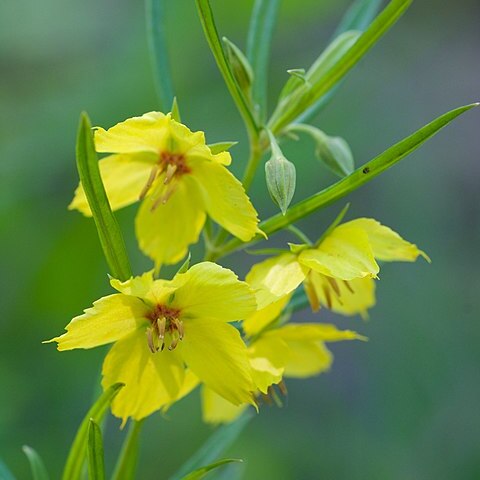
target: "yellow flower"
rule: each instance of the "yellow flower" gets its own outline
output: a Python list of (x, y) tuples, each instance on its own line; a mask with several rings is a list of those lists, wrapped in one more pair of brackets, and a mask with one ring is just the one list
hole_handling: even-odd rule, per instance
[[(119, 209), (139, 200), (143, 200), (136, 218), (136, 232), (141, 250), (153, 259), (157, 268), (164, 263), (173, 264), (185, 257), (189, 245), (197, 241), (206, 219), (206, 213), (216, 222), (243, 241), (248, 241), (259, 231), (257, 214), (241, 184), (226, 167), (232, 162), (229, 152), (213, 154), (206, 144), (204, 132), (192, 132), (184, 125), (171, 118), (171, 114), (165, 115), (159, 112), (151, 112), (139, 117), (133, 117), (106, 130), (98, 127), (95, 132), (95, 143), (97, 152), (114, 153), (99, 162), (100, 171), (112, 209)], [(79, 210), (88, 217), (91, 213), (82, 186), (78, 186), (69, 208)]]
[[(345, 315), (359, 314), (366, 318), (368, 309), (375, 304), (375, 286), (374, 279), (378, 277), (379, 267), (376, 260), (385, 261), (401, 261), (414, 262), (420, 254), (429, 261), (426, 254), (420, 250), (415, 245), (404, 240), (394, 231), (373, 219), (359, 218), (336, 227), (320, 241), (317, 246), (301, 245), (292, 245), (290, 251), (268, 259), (254, 266), (246, 277), (246, 281), (255, 289), (259, 289), (261, 293), (256, 299), (260, 310), (269, 306), (275, 299), (279, 300), (303, 283), (307, 295), (314, 311), (323, 306)], [(257, 321), (253, 318), (243, 323), (248, 333), (250, 325)]]
[(66, 328), (68, 332), (49, 341), (58, 342), (58, 350), (69, 350), (77, 348), (90, 348), (115, 342), (104, 361), (102, 387), (106, 388), (119, 381), (125, 385), (113, 402), (111, 411), (125, 422), (128, 417), (140, 419), (170, 404), (181, 396), (185, 381), (185, 366), (208, 387), (233, 404), (254, 403), (252, 393), (254, 386), (246, 347), (237, 329), (227, 323), (245, 318), (255, 310), (255, 297), (248, 285), (240, 281), (233, 272), (210, 262), (204, 262), (194, 266), (185, 273), (177, 274), (171, 281), (154, 280), (151, 272), (124, 282), (113, 279), (111, 283), (118, 293), (101, 298), (82, 315), (73, 319)]
[[(365, 338), (355, 332), (348, 330), (339, 330), (334, 325), (324, 324), (291, 324), (275, 327), (271, 326), (272, 322), (277, 319), (283, 309), (290, 299), (290, 295), (286, 295), (274, 304), (255, 312), (244, 321), (249, 323), (249, 341), (248, 354), (254, 383), (259, 397), (267, 398), (273, 393), (271, 385), (279, 385), (281, 390), (286, 391), (282, 378), (304, 378), (314, 376), (329, 370), (333, 360), (333, 356), (324, 343), (357, 339), (364, 340)], [(234, 405), (207, 386), (203, 386), (201, 393), (203, 418), (205, 422), (215, 424), (232, 422), (246, 409), (248, 405)], [(189, 375), (185, 382), (183, 390), (183, 397), (199, 384), (193, 375)], [(258, 290), (256, 294), (257, 300), (265, 294)]]

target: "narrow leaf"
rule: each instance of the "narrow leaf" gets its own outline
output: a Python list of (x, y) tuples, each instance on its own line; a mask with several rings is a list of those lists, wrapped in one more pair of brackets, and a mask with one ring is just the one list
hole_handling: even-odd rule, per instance
[(90, 420), (91, 419), (100, 424), (111, 403), (124, 384), (117, 383), (108, 388), (97, 400), (87, 413), (78, 430), (69, 452), (62, 478), (64, 480), (79, 480), (82, 476), (82, 472), (87, 450), (88, 432)]
[(0, 479), (3, 480), (16, 480), (14, 476), (3, 461), (0, 458)]
[[(347, 11), (336, 30), (333, 36), (334, 39), (346, 31), (352, 30), (365, 31), (377, 14), (382, 4), (382, 0), (356, 0)], [(308, 109), (298, 117), (298, 121), (303, 123), (307, 122), (313, 118), (327, 105), (337, 92), (341, 85), (341, 81), (328, 92), (320, 98)]]
[(181, 116), (178, 104), (177, 99), (175, 96), (172, 103), (171, 112), (171, 114), (173, 119), (178, 122), (181, 122)]
[(210, 144), (208, 145), (213, 155), (229, 150), (239, 142), (221, 142), (217, 143)]
[[(27, 457), (30, 464), (33, 480), (49, 480), (49, 477), (43, 461), (36, 451), (32, 448), (26, 445), (21, 448)], [(3, 478), (0, 471), (0, 478), (4, 479)]]
[(241, 463), (244, 461), (240, 459), (223, 459), (225, 460), (220, 460), (203, 467), (201, 467), (188, 474), (184, 476), (182, 480), (200, 480), (209, 472), (227, 464), (234, 463)]
[[(378, 156), (365, 164), (346, 177), (318, 193), (290, 207), (285, 216), (278, 214), (261, 223), (259, 227), (265, 234), (270, 235), (312, 213), (317, 210), (324, 208), (332, 203), (357, 189), (397, 163), (415, 150), (461, 114), (479, 105), (479, 102), (455, 109), (439, 117), (416, 132), (388, 149)], [(246, 244), (237, 239), (232, 239), (216, 254), (219, 258), (236, 250), (256, 243), (262, 240), (263, 236), (257, 235), (254, 239)]]
[(111, 210), (101, 178), (95, 149), (90, 121), (88, 115), (84, 112), (81, 116), (78, 130), (76, 150), (77, 166), (80, 179), (93, 216), (103, 251), (112, 275), (119, 280), (126, 281), (132, 274), (123, 237), (116, 219)]
[(238, 419), (231, 423), (222, 426), (217, 429), (202, 446), (169, 480), (181, 480), (192, 471), (212, 462), (227, 450), (240, 434), (254, 415), (251, 411), (245, 411)]
[(229, 91), (245, 123), (250, 135), (258, 136), (258, 128), (256, 122), (248, 104), (243, 94), (241, 89), (236, 81), (230, 68), (218, 34), (209, 0), (196, 0), (197, 8), (205, 35), (218, 67), (223, 77)]
[(112, 476), (112, 480), (132, 480), (135, 478), (135, 474), (138, 458), (139, 441), (141, 429), (143, 425), (144, 419), (138, 421), (134, 421), (130, 424), (129, 431), (122, 447), (114, 472)]
[(334, 220), (328, 227), (317, 241), (315, 245), (315, 246), (319, 246), (328, 235), (333, 232), (333, 231), (343, 220), (350, 206), (350, 203), (347, 203)]
[(104, 454), (102, 434), (99, 425), (92, 419), (90, 418), (88, 430), (88, 464), (89, 480), (105, 480)]
[(187, 257), (186, 259), (179, 269), (178, 268), (177, 274), (185, 273), (188, 270), (190, 266), (191, 256), (191, 252), (189, 252)]
[(295, 101), (290, 103), (287, 108), (282, 107), (275, 112), (269, 123), (270, 130), (274, 133), (280, 132), (284, 127), (290, 123), (325, 94), (341, 80), (382, 36), (396, 22), (409, 6), (413, 0), (392, 0), (370, 25), (367, 30), (363, 33), (352, 47), (330, 68), (321, 76), (317, 80), (315, 84), (311, 88), (306, 90), (300, 99), (295, 99)]
[(255, 0), (250, 22), (249, 30), (247, 40), (247, 55), (254, 73), (254, 81), (252, 93), (253, 101), (258, 107), (258, 117), (261, 123), (264, 121), (267, 108), (267, 91), (268, 63), (273, 32), (279, 8), (279, 0)]
[(146, 17), (147, 37), (154, 74), (156, 90), (160, 103), (161, 110), (165, 110), (172, 104), (174, 97), (166, 43), (165, 20), (165, 0), (146, 0), (145, 8), (146, 10)]

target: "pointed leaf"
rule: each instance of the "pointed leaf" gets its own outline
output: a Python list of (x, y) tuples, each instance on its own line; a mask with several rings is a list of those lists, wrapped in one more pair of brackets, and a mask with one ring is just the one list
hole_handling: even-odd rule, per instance
[(221, 455), (224, 451), (228, 449), (235, 440), (240, 434), (254, 415), (252, 411), (246, 411), (232, 423), (221, 426), (214, 432), (197, 452), (169, 479), (172, 480), (180, 480), (194, 470), (213, 461)]
[[(290, 207), (285, 216), (278, 214), (260, 223), (259, 227), (265, 234), (270, 235), (312, 213), (327, 206), (355, 190), (390, 168), (414, 151), (456, 118), (467, 111), (480, 104), (476, 103), (455, 109), (439, 117), (416, 132), (388, 149), (356, 170), (350, 175), (312, 196)], [(254, 239), (246, 244), (236, 239), (231, 239), (216, 255), (223, 256), (237, 250), (240, 247), (244, 248), (263, 240), (263, 236), (257, 235)]]
[(210, 144), (208, 145), (213, 155), (227, 151), (238, 143), (239, 142), (221, 142), (217, 143)]
[(77, 138), (76, 153), (78, 173), (93, 216), (103, 251), (112, 275), (118, 279), (124, 281), (131, 277), (132, 273), (123, 238), (119, 225), (112, 212), (101, 177), (92, 132), (91, 124), (88, 116), (85, 112), (81, 115)]
[(165, 10), (166, 0), (146, 0), (146, 15), (147, 37), (154, 74), (156, 91), (160, 102), (160, 109), (164, 111), (173, 103), (174, 96), (166, 43), (165, 20)]
[(104, 454), (102, 434), (99, 425), (92, 419), (90, 418), (88, 430), (88, 464), (89, 480), (105, 480)]
[(203, 478), (207, 473), (224, 465), (231, 463), (241, 463), (244, 461), (240, 459), (224, 459), (199, 468), (188, 474), (184, 476), (182, 480), (199, 480)]
[(64, 480), (79, 480), (82, 476), (82, 471), (87, 451), (88, 431), (91, 418), (97, 423), (101, 422), (111, 403), (124, 384), (117, 383), (108, 388), (97, 400), (87, 413), (78, 430), (69, 452), (62, 478)]
[(268, 63), (270, 52), (271, 41), (279, 7), (279, 0), (255, 0), (250, 22), (249, 30), (247, 40), (247, 56), (253, 69), (254, 77), (254, 81), (252, 95), (254, 104), (258, 106), (258, 115), (260, 122), (264, 122), (267, 106), (267, 83)]
[[(43, 461), (36, 451), (32, 448), (26, 445), (22, 447), (22, 449), (29, 461), (31, 469), (33, 480), (49, 480), (49, 477)], [(0, 476), (0, 478), (4, 478)]]
[(180, 123), (181, 121), (181, 116), (177, 99), (177, 97), (174, 97), (171, 109), (172, 118), (176, 121)]

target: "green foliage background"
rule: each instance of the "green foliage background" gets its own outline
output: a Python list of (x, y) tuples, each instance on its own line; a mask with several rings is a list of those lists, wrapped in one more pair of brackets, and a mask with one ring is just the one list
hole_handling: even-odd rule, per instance
[[(320, 319), (358, 330), (370, 338), (370, 343), (335, 345), (336, 360), (330, 374), (306, 381), (289, 381), (288, 405), (284, 409), (265, 408), (228, 454), (246, 459), (246, 478), (284, 479), (443, 478), (472, 479), (480, 477), (479, 435), (480, 431), (478, 366), (480, 361), (479, 239), (480, 229), (478, 110), (459, 119), (397, 167), (348, 198), (353, 202), (348, 218), (371, 215), (428, 251), (434, 264), (386, 265), (378, 287), (378, 302), (369, 323), (322, 314)], [(74, 158), (75, 135), (79, 111), (86, 109), (95, 124), (106, 126), (157, 107), (145, 38), (143, 5), (133, 0), (68, 2), (57, 0), (8, 0), (0, 4), (0, 183), (0, 247), (1, 297), (0, 336), (0, 456), (20, 478), (29, 478), (28, 465), (20, 448), (24, 443), (37, 448), (56, 479), (76, 428), (94, 395), (104, 349), (61, 353), (39, 342), (61, 332), (68, 320), (109, 290), (105, 265), (92, 222), (66, 210), (77, 181)], [(315, 123), (330, 134), (342, 135), (349, 141), (359, 165), (445, 111), (479, 99), (480, 64), (478, 60), (480, 6), (476, 0), (450, 2), (415, 2), (402, 20), (350, 75), (337, 96)], [(246, 140), (239, 117), (225, 88), (201, 32), (193, 1), (175, 0), (169, 11), (169, 36), (174, 79), (183, 119), (191, 128), (206, 130), (208, 141), (241, 140), (234, 150), (234, 172), (240, 172), (246, 160)], [(326, 43), (349, 1), (284, 0), (274, 41), (270, 93), (272, 102), (287, 77), (285, 69), (308, 66)], [(211, 429), (201, 424), (198, 399), (195, 395), (173, 408), (163, 420), (159, 414), (148, 420), (143, 436), (139, 478), (165, 478), (200, 445)], [(294, 202), (335, 180), (314, 160), (313, 147), (306, 139), (299, 145), (287, 145), (285, 152), (298, 168), (298, 185)], [(213, 2), (220, 31), (243, 48), (251, 2)], [(138, 252), (132, 229), (135, 206), (119, 213), (137, 273), (150, 266)], [(339, 204), (303, 221), (302, 226), (311, 237), (317, 236), (341, 208)], [(251, 195), (263, 219), (275, 211), (259, 175)], [(117, 421), (109, 419), (105, 441), (108, 469), (121, 442)], [(251, 258), (236, 256), (222, 262), (244, 275)]]

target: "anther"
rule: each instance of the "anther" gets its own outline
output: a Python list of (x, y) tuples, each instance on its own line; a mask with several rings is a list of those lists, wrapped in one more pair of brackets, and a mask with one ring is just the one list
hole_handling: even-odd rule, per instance
[(327, 305), (330, 310), (332, 307), (332, 301), (330, 289), (325, 285), (324, 284), (322, 288), (325, 295)]
[(158, 171), (158, 167), (156, 164), (152, 169), (149, 177), (139, 196), (139, 200), (142, 200), (146, 195), (150, 189), (157, 175)]
[(352, 294), (355, 293), (349, 282), (346, 280), (344, 280), (344, 283), (347, 288)]
[(332, 277), (326, 276), (327, 280), (336, 294), (338, 298), (339, 295), (340, 297), (340, 290), (338, 284), (334, 278)]
[(166, 185), (171, 182), (172, 178), (174, 177), (175, 173), (177, 170), (177, 165), (172, 164), (168, 164), (166, 171), (165, 177), (163, 182), (165, 186)]

